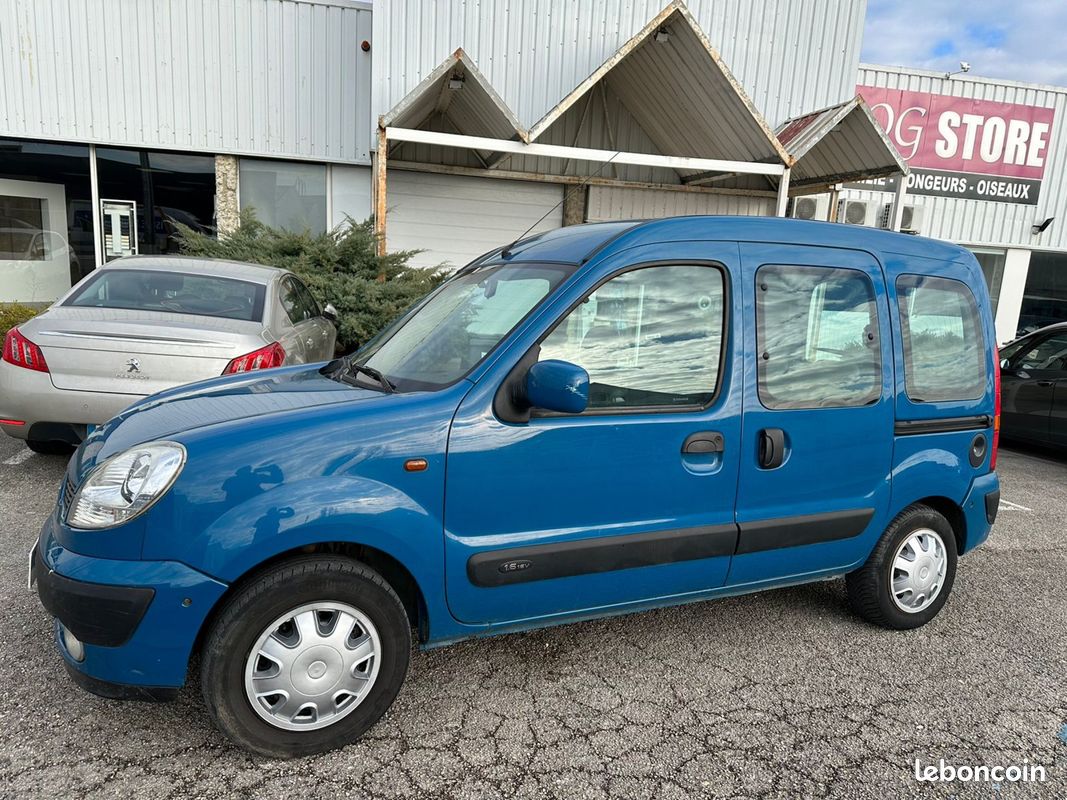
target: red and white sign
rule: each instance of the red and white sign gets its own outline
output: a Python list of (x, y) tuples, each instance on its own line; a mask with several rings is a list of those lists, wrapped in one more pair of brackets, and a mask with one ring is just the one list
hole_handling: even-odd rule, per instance
[(972, 173), (1041, 180), (1047, 160), (1054, 113), (1052, 108), (1003, 103), (920, 92), (857, 85), (857, 90), (871, 107), (875, 117), (912, 168)]

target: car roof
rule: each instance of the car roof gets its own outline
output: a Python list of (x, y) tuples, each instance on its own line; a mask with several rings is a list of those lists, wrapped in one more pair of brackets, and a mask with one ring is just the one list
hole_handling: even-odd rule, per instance
[(1028, 334), (1018, 337), (1019, 339), (1039, 334), (1052, 332), (1062, 330), (1067, 330), (1067, 321), (1063, 321), (1050, 324), (1037, 329)]
[(104, 269), (124, 268), (206, 274), (218, 277), (227, 277), (262, 284), (266, 284), (279, 275), (285, 274), (286, 270), (264, 265), (221, 259), (181, 256), (127, 256), (104, 264)]
[(864, 226), (773, 217), (717, 216), (683, 216), (658, 219), (586, 224), (562, 228), (531, 236), (487, 254), (478, 261), (550, 261), (583, 264), (594, 255), (617, 251), (638, 245), (661, 244), (686, 240), (713, 240), (775, 242), (786, 244), (829, 246), (940, 259), (950, 261), (971, 255), (961, 246), (939, 240)]

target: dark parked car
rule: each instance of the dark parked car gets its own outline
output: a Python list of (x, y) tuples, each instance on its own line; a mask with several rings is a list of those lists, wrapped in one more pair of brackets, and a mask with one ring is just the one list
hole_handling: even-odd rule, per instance
[(1067, 321), (1045, 327), (1006, 345), (1000, 350), (1002, 377), (1002, 432), (1007, 437), (1025, 440), (1044, 445), (1067, 447)]

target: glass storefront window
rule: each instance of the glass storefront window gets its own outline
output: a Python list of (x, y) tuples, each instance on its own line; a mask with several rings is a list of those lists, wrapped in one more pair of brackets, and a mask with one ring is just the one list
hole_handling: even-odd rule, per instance
[(174, 254), (178, 252), (177, 240), (174, 235), (177, 222), (200, 232), (213, 234), (215, 210), (215, 176), (213, 156), (178, 153), (98, 147), (96, 151), (100, 201), (135, 202), (137, 211), (137, 253), (142, 254)]
[(1067, 321), (1067, 253), (1033, 252), (1031, 256), (1019, 319), (1017, 335), (1022, 335), (1054, 323)]
[(982, 269), (991, 301), (993, 315), (996, 315), (1006, 259), (1006, 252), (998, 250), (972, 250)]
[(85, 146), (0, 138), (0, 302), (51, 302), (95, 267), (89, 167), (89, 148)]
[(240, 162), (239, 189), (241, 210), (254, 209), (258, 219), (268, 226), (297, 232), (308, 231), (313, 234), (325, 233), (327, 227), (326, 168), (324, 164), (272, 161), (242, 158)]

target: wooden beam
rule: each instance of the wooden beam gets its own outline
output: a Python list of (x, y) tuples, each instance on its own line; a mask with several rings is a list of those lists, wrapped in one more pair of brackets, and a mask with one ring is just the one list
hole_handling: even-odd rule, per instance
[[(383, 256), (387, 253), (386, 232), (387, 194), (387, 181), (388, 141), (385, 128), (380, 126), (378, 132), (377, 151), (374, 166), (374, 200), (375, 204), (374, 229), (377, 238), (376, 243), (378, 256)], [(380, 275), (379, 279), (384, 281), (384, 275)]]

